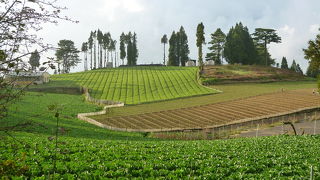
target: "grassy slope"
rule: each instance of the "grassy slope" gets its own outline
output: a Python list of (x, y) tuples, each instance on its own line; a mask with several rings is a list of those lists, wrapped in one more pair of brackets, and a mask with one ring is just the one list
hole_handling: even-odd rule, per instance
[(231, 83), (236, 82), (264, 82), (287, 81), (298, 81), (306, 80), (311, 79), (298, 73), (294, 72), (290, 70), (286, 70), (272, 67), (259, 66), (237, 65), (226, 65), (222, 66), (205, 66), (202, 76), (202, 80), (203, 84)]
[(171, 99), (215, 93), (216, 91), (199, 85), (196, 79), (197, 67), (149, 67), (135, 67), (97, 70), (79, 73), (61, 75), (57, 75), (52, 77), (53, 82), (44, 86), (54, 86), (67, 87), (79, 85), (92, 89), (92, 96), (98, 99), (104, 99), (124, 102), (127, 104), (137, 104)]
[(212, 86), (212, 88), (217, 89), (223, 91), (223, 93), (215, 94), (211, 95), (188, 98), (161, 102), (149, 104), (145, 104), (133, 106), (129, 106), (121, 108), (117, 108), (111, 109), (109, 115), (96, 116), (95, 119), (103, 119), (107, 116), (117, 116), (138, 114), (173, 109), (196, 106), (226, 101), (241, 98), (253, 96), (261, 94), (279, 91), (283, 88), (286, 90), (298, 89), (311, 88), (316, 88), (316, 82), (305, 82), (286, 82), (264, 83), (256, 83), (240, 84), (218, 85)]
[(54, 104), (60, 105), (63, 109), (61, 113), (60, 126), (70, 131), (66, 135), (70, 137), (101, 139), (117, 139), (121, 138), (126, 139), (132, 137), (133, 139), (143, 137), (139, 134), (120, 133), (106, 130), (76, 119), (77, 114), (81, 112), (91, 112), (98, 111), (102, 108), (95, 105), (84, 102), (84, 97), (77, 95), (56, 94), (42, 93), (38, 93), (30, 92), (15, 104), (10, 107), (10, 116), (4, 119), (0, 119), (0, 126), (11, 126), (20, 123), (33, 122), (33, 126), (29, 126), (18, 129), (22, 132), (30, 132), (39, 134), (41, 136), (52, 136), (55, 131), (56, 120), (53, 113), (48, 110), (48, 106)]
[[(14, 133), (20, 141), (29, 145), (23, 145), (7, 136), (0, 136), (0, 176), (11, 175), (22, 173), (28, 177), (38, 177), (52, 174), (53, 165), (54, 141), (49, 141), (47, 137), (52, 136), (54, 132), (55, 120), (52, 114), (47, 112), (47, 106), (54, 103), (63, 104), (62, 118), (60, 122), (62, 126), (71, 131), (60, 138), (59, 151), (58, 155), (56, 179), (65, 178), (63, 179), (102, 177), (118, 178), (151, 177), (179, 178), (192, 177), (231, 178), (229, 179), (246, 178), (264, 179), (269, 178), (295, 178), (308, 177), (311, 165), (313, 165), (316, 177), (320, 177), (319, 154), (320, 136), (295, 137), (285, 136), (261, 138), (228, 140), (206, 141), (157, 141), (153, 139), (142, 138), (142, 134), (115, 132), (99, 128), (76, 119), (76, 113), (96, 110), (100, 107), (83, 102), (82, 96), (36, 93), (29, 93), (22, 100), (11, 107), (10, 117), (1, 121), (0, 126), (32, 120), (45, 126), (47, 130), (41, 126), (34, 126), (30, 128), (23, 128), (18, 132)], [(24, 166), (28, 167), (28, 171), (24, 171)], [(7, 124), (3, 122), (11, 122)]]

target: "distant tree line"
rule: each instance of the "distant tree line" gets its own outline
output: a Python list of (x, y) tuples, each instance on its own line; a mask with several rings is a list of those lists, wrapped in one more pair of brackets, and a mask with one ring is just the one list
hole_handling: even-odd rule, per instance
[[(117, 41), (112, 38), (110, 32), (104, 33), (99, 29), (95, 31), (91, 31), (87, 42), (83, 42), (81, 51), (84, 53), (84, 70), (111, 67), (115, 67), (121, 63), (116, 64), (118, 59), (117, 53), (117, 47), (116, 49)], [(124, 59), (127, 58), (127, 65), (136, 65), (139, 53), (138, 54), (137, 41), (137, 34), (129, 32), (128, 34), (122, 33), (120, 37), (119, 49), (120, 51), (120, 58), (122, 61), (122, 65), (124, 65)], [(88, 54), (89, 53), (90, 60), (88, 63)], [(89, 62), (89, 67), (87, 66)]]
[[(183, 26), (181, 26), (179, 31), (177, 32), (173, 31), (171, 36), (169, 40), (169, 46), (170, 44), (169, 51), (168, 60), (167, 65), (172, 66), (185, 66), (186, 63), (189, 59), (189, 52), (190, 54), (188, 43), (188, 38)], [(167, 42), (166, 36), (165, 34), (161, 40), (161, 42), (165, 45)]]
[(288, 58), (284, 57), (282, 59), (280, 68), (282, 69), (286, 69), (291, 70), (298, 73), (303, 74), (303, 72), (299, 64), (297, 64), (295, 60), (293, 60), (292, 65), (291, 64), (290, 69), (288, 65), (287, 59)]
[[(116, 59), (116, 45), (117, 41), (112, 39), (110, 32), (104, 33), (99, 29), (98, 30), (92, 31), (91, 30), (88, 40), (89, 41), (83, 42), (81, 50), (84, 54), (84, 70), (102, 68), (107, 67), (107, 66), (111, 59), (112, 66), (114, 63), (114, 56)], [(90, 62), (89, 62), (88, 61), (88, 54), (89, 52)], [(90, 64), (88, 68), (88, 63)]]
[(137, 35), (134, 31), (133, 35), (130, 31), (127, 35), (123, 32), (120, 37), (120, 58), (122, 61), (122, 65), (124, 65), (124, 61), (126, 57), (127, 59), (127, 64), (128, 66), (132, 66), (137, 65), (137, 62), (139, 54), (137, 46)]
[[(271, 29), (257, 28), (253, 34), (250, 34), (248, 28), (240, 22), (230, 29), (226, 35), (219, 27), (215, 32), (211, 34), (211, 38), (208, 43), (209, 45), (209, 52), (206, 54), (205, 61), (213, 60), (217, 66), (218, 65), (223, 64), (223, 58), (229, 64), (258, 65), (264, 65), (268, 66), (275, 65), (275, 60), (273, 59), (268, 51), (268, 45), (271, 43), (281, 43), (281, 38), (277, 34), (275, 30)], [(179, 32), (173, 32), (169, 40), (169, 59), (167, 64), (173, 66), (185, 66), (186, 61), (189, 60), (188, 56), (189, 54), (188, 39), (183, 27), (181, 27)], [(203, 64), (203, 45), (206, 44), (204, 27), (203, 22), (197, 25), (196, 38), (196, 45), (198, 48), (198, 61), (199, 65)], [(164, 44), (164, 49), (168, 42), (164, 35), (160, 42)], [(164, 54), (164, 60), (165, 58), (165, 52)]]

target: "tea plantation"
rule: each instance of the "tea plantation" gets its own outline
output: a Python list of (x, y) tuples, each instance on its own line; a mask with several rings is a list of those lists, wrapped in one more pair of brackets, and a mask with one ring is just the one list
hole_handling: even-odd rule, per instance
[[(23, 179), (27, 178), (38, 179), (79, 179), (120, 178), (132, 179), (137, 178), (158, 178), (175, 179), (179, 178), (242, 179), (309, 179), (312, 166), (315, 178), (320, 178), (320, 136), (285, 136), (245, 139), (241, 139), (206, 141), (168, 141), (150, 138), (138, 133), (126, 133), (110, 131), (96, 127), (76, 119), (75, 117), (78, 112), (88, 112), (100, 109), (101, 108), (84, 102), (81, 96), (58, 94), (29, 93), (21, 100), (11, 107), (9, 117), (1, 121), (0, 127), (12, 124), (33, 122), (31, 126), (21, 127), (9, 132), (10, 136), (1, 130), (0, 139), (0, 177), (4, 179), (11, 178)], [(59, 130), (58, 149), (55, 148), (55, 131), (56, 119), (53, 112), (48, 111), (48, 105), (57, 104), (63, 106), (59, 121)]]
[(171, 99), (217, 93), (217, 91), (200, 85), (197, 80), (197, 76), (198, 68), (194, 67), (163, 67), (144, 66), (140, 67), (128, 67), (109, 69), (96, 70), (78, 73), (57, 75), (52, 78), (53, 82), (49, 86), (82, 86), (88, 88), (93, 91), (91, 94), (94, 98), (124, 102), (126, 104), (138, 104), (142, 103), (167, 100)]

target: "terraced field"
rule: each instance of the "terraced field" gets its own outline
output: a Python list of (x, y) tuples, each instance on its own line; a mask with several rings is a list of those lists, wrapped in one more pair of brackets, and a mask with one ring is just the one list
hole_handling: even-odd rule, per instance
[(197, 81), (197, 73), (198, 69), (195, 67), (157, 67), (148, 66), (144, 67), (132, 67), (109, 69), (98, 70), (76, 73), (52, 76), (53, 84), (57, 86), (60, 84), (66, 85), (74, 84), (80, 86), (86, 87), (92, 90), (91, 95), (96, 98), (123, 102), (127, 104), (137, 104), (149, 102), (159, 101), (192, 96), (211, 94), (217, 92), (215, 90), (201, 86)]
[(98, 121), (108, 126), (113, 127), (126, 129), (139, 130), (158, 131), (164, 129), (181, 129), (204, 128), (213, 127), (251, 118), (256, 118), (295, 111), (301, 109), (311, 107), (320, 107), (320, 96), (313, 94), (311, 89), (287, 91), (263, 95), (231, 101), (189, 108), (185, 108), (158, 112), (127, 116), (121, 116), (102, 119), (98, 119)]

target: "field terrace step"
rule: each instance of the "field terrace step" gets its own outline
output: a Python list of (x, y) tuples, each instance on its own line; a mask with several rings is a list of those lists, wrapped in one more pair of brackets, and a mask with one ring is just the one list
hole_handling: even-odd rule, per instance
[(119, 126), (115, 129), (121, 129), (130, 131), (149, 132), (174, 131), (192, 129), (203, 129), (228, 125), (235, 123), (257, 120), (260, 118), (281, 116), (287, 113), (288, 114), (298, 111), (320, 107), (320, 96), (312, 93), (312, 90), (305, 90), (282, 92), (274, 93), (235, 100), (206, 105), (180, 109), (163, 111), (151, 113), (146, 113), (138, 115), (125, 116), (121, 117), (113, 117), (100, 121), (108, 126)]

